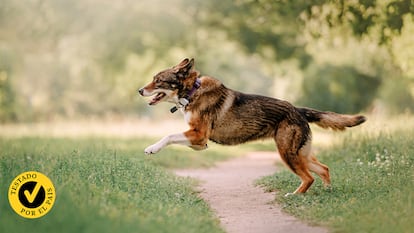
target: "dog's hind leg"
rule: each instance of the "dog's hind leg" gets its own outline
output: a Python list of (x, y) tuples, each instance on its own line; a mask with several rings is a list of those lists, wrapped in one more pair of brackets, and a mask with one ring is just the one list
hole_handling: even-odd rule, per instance
[[(294, 173), (298, 175), (299, 176), (301, 180), (301, 184), (300, 185), (293, 193), (294, 194), (301, 193), (305, 193), (313, 183), (314, 181), (314, 179), (309, 170), (307, 167), (306, 163), (302, 162), (300, 162), (294, 166)], [(299, 157), (300, 161), (304, 159)]]
[(330, 179), (329, 169), (326, 165), (321, 163), (312, 155), (311, 155), (307, 157), (308, 159), (308, 166), (310, 170), (318, 175), (323, 180), (325, 188), (326, 187), (330, 187), (331, 182)]
[(308, 165), (308, 158), (305, 156), (300, 156), (299, 149), (300, 145), (299, 141), (303, 133), (300, 128), (295, 126), (289, 125), (285, 122), (285, 124), (281, 123), (275, 137), (276, 144), (279, 152), (282, 159), (286, 164), (295, 174), (299, 176), (302, 182), (299, 187), (295, 190), (293, 194), (300, 193), (304, 193), (307, 191), (314, 181), (314, 179), (309, 170)]
[(306, 158), (306, 162), (307, 166), (310, 171), (315, 173), (323, 180), (325, 187), (330, 186), (330, 178), (329, 169), (326, 165), (319, 162), (313, 154), (312, 152), (311, 145), (311, 139), (308, 139), (308, 140), (303, 147), (299, 150), (299, 154), (301, 158)]

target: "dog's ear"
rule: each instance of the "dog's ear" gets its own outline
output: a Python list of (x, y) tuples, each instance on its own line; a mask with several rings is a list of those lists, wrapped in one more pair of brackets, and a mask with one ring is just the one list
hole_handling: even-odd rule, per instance
[(194, 61), (193, 57), (190, 61), (188, 58), (186, 58), (173, 68), (174, 70), (174, 71), (179, 79), (185, 79), (193, 69), (194, 67)]

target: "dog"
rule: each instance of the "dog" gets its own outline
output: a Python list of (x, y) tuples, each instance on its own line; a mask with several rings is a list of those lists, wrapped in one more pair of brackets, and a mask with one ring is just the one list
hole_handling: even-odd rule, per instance
[(367, 120), (363, 115), (348, 115), (322, 111), (303, 107), (296, 107), (286, 101), (259, 95), (245, 94), (228, 88), (215, 78), (207, 76), (200, 76), (200, 72), (194, 69), (194, 60), (186, 58), (177, 65), (156, 74), (148, 85), (138, 90), (139, 94), (145, 97), (154, 96), (148, 104), (152, 106), (164, 101), (175, 104), (171, 111), (181, 110), (190, 129), (182, 133), (169, 135), (145, 149), (145, 154), (154, 154), (170, 144), (181, 144), (196, 150), (206, 150), (208, 140), (225, 145), (235, 145), (259, 139), (273, 138), (277, 146), (278, 151), (283, 161), (301, 180), (301, 184), (292, 194), (305, 193), (310, 187), (314, 181), (313, 172), (320, 176), (325, 186), (329, 187), (331, 183), (329, 169), (325, 164), (320, 163), (312, 153), (311, 148), (311, 131), (308, 123), (314, 123), (323, 128), (330, 128), (334, 130), (343, 130), (347, 127), (358, 126)]

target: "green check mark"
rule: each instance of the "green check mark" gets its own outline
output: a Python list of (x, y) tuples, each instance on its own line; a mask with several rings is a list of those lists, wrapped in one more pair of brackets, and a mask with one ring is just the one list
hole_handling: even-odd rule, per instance
[(42, 185), (38, 183), (40, 182), (37, 182), (34, 188), (31, 193), (27, 190), (24, 191), (24, 194), (27, 199), (27, 200), (29, 203), (33, 203), (39, 191), (42, 186)]

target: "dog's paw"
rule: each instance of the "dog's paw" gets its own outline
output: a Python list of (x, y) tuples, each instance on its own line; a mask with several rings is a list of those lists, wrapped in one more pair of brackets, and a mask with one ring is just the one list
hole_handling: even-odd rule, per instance
[(287, 197), (295, 195), (295, 193), (287, 193), (283, 196), (286, 197)]
[(146, 155), (149, 155), (158, 153), (162, 148), (163, 147), (161, 147), (157, 144), (153, 144), (155, 145), (152, 145), (146, 148), (144, 151)]

